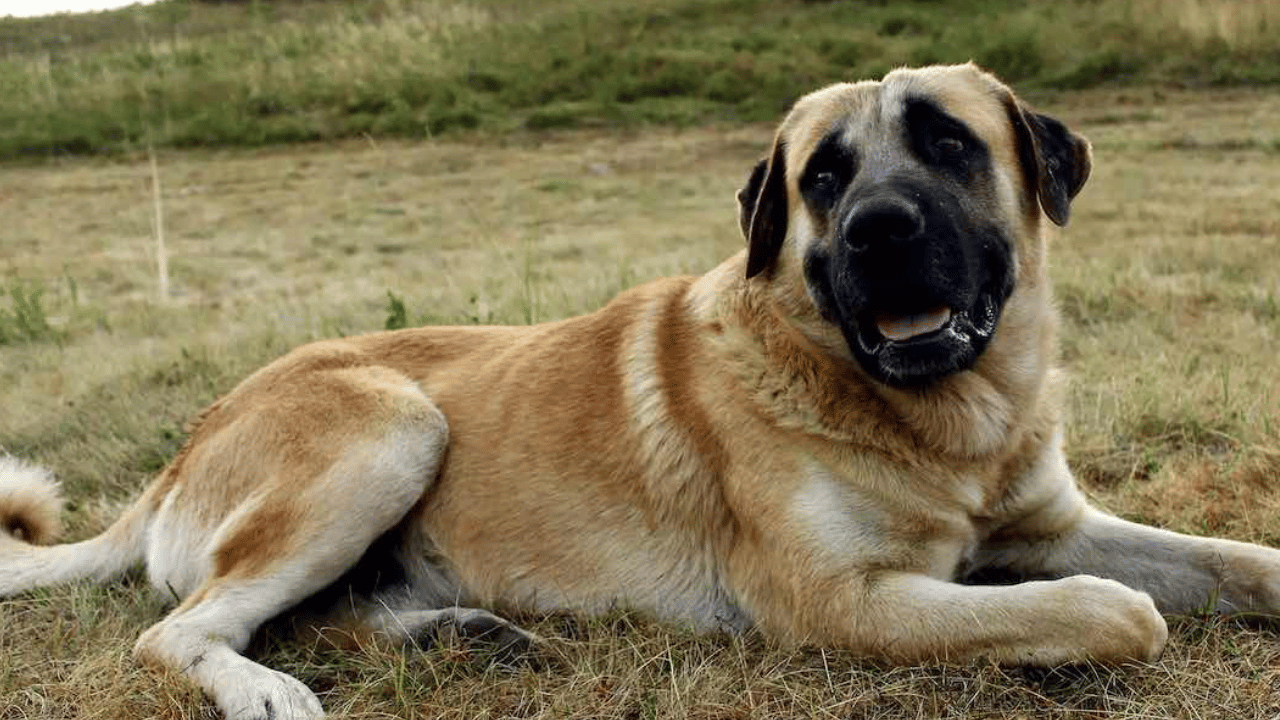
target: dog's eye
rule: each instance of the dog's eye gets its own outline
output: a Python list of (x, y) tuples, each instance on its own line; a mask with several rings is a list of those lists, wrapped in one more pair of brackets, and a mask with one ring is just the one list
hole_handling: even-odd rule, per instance
[(799, 179), (799, 188), (807, 203), (818, 213), (827, 212), (836, 204), (837, 197), (856, 173), (856, 160), (853, 150), (845, 144), (840, 133), (833, 130), (819, 143), (810, 156)]
[(947, 154), (958, 154), (964, 151), (965, 145), (963, 141), (953, 136), (944, 136), (934, 140), (934, 146), (940, 151)]
[(814, 176), (813, 181), (814, 186), (820, 188), (829, 189), (835, 187), (838, 182), (838, 178), (835, 172), (829, 171), (821, 171)]

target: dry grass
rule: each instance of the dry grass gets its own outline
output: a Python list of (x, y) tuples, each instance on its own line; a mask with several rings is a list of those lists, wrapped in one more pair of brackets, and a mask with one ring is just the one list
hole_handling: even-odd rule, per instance
[(1234, 50), (1274, 49), (1276, 35), (1280, 28), (1280, 3), (1275, 0), (1175, 0), (1137, 0), (1134, 5), (1135, 12), (1144, 17), (1155, 19), (1154, 25), (1162, 29), (1172, 29), (1199, 44), (1221, 43)]
[[(0, 177), (0, 288), (40, 288), (52, 332), (0, 346), (0, 448), (48, 463), (67, 483), (71, 537), (100, 529), (180, 442), (182, 421), (254, 366), (309, 338), (381, 328), (389, 289), (405, 299), (411, 322), (538, 321), (593, 309), (622, 287), (657, 275), (701, 271), (740, 247), (731, 198), (771, 132), (757, 126), (625, 135), (519, 136), (482, 145), (369, 143), (250, 152), (160, 154), (173, 303), (157, 307), (147, 159), (5, 168)], [(1072, 225), (1055, 246), (1057, 281), (1066, 322), (1064, 360), (1073, 373), (1071, 458), (1092, 496), (1115, 511), (1182, 530), (1280, 544), (1280, 210), (1274, 198), (1280, 183), (1280, 97), (1243, 91), (1198, 94), (1130, 91), (1058, 96), (1049, 108), (1085, 131), (1096, 143), (1096, 173), (1077, 204)], [(981, 666), (890, 669), (869, 665), (839, 653), (778, 648), (760, 639), (698, 638), (625, 615), (593, 623), (558, 617), (526, 619), (557, 642), (527, 665), (500, 667), (465, 647), (350, 654), (316, 650), (264, 633), (254, 651), (317, 688), (331, 711), (356, 717), (841, 718), (1029, 717), (1078, 718), (1263, 718), (1280, 716), (1280, 637), (1271, 629), (1192, 619), (1178, 620), (1166, 658), (1153, 666), (1026, 673)], [(132, 665), (131, 640), (163, 611), (137, 578), (107, 587), (71, 586), (0, 602), (0, 718), (208, 718), (213, 711), (185, 683)]]

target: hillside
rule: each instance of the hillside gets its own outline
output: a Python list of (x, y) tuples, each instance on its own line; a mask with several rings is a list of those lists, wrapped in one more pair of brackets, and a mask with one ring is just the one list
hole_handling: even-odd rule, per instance
[(399, 0), (202, 3), (194, 0), (164, 0), (156, 5), (92, 14), (35, 19), (0, 19), (0, 158), (132, 151), (152, 146), (256, 145), (353, 137), (433, 137), (445, 133), (694, 124), (772, 120), (804, 89), (828, 82), (880, 75), (896, 65), (975, 60), (1037, 98), (1065, 89), (1140, 84), (1177, 87), (1280, 83), (1280, 0), (1078, 0), (1048, 4), (1007, 0), (940, 2), (825, 2), (810, 0)]

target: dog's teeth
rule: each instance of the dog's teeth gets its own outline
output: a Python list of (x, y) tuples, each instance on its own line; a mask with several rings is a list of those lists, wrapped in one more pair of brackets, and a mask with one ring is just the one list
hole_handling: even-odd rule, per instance
[(952, 313), (949, 307), (941, 306), (924, 313), (897, 316), (893, 315), (876, 315), (876, 327), (884, 337), (893, 341), (903, 341), (925, 334), (936, 331), (944, 327), (951, 318)]

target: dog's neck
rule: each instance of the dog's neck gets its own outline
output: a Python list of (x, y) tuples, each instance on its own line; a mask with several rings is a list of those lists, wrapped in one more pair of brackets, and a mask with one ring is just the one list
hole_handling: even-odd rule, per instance
[(724, 347), (736, 349), (726, 362), (748, 398), (778, 426), (856, 444), (880, 447), (886, 437), (900, 437), (899, 432), (885, 432), (884, 424), (890, 421), (916, 437), (920, 447), (934, 448), (951, 457), (975, 460), (1002, 458), (1024, 442), (1029, 434), (1042, 435), (1045, 403), (1057, 404), (1057, 375), (1053, 367), (1055, 327), (1047, 282), (1038, 277), (1015, 290), (1024, 298), (1009, 303), (991, 344), (974, 367), (922, 388), (895, 388), (875, 381), (858, 367), (837, 328), (822, 319), (799, 284), (745, 277), (744, 255), (738, 254), (704, 276), (691, 288), (691, 309), (703, 322), (718, 322), (736, 338)]

